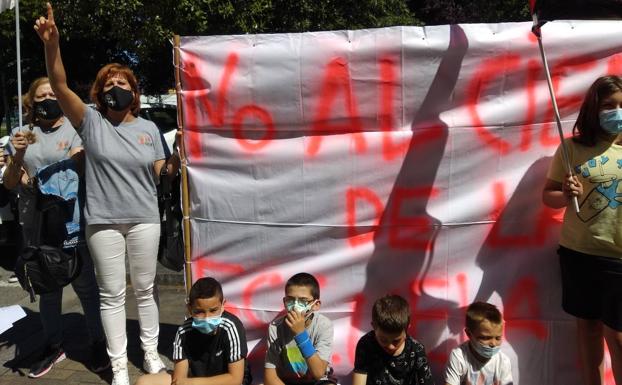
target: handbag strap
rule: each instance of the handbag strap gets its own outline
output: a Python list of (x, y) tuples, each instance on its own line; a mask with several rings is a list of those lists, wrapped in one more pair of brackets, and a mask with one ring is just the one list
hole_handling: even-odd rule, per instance
[(174, 225), (172, 219), (173, 215), (172, 210), (172, 206), (171, 202), (172, 198), (171, 188), (172, 190), (171, 182), (166, 165), (164, 165), (161, 170), (160, 175), (160, 181), (162, 193), (162, 198), (164, 205), (163, 211), (165, 215), (166, 221), (165, 223), (167, 235), (174, 232)]
[(32, 239), (32, 245), (39, 246), (41, 243), (41, 238), (43, 217), (44, 213), (40, 208), (41, 193), (39, 190), (39, 183), (38, 178), (34, 177), (30, 179), (32, 188), (34, 189), (34, 210), (31, 211), (34, 213), (33, 224), (35, 230)]

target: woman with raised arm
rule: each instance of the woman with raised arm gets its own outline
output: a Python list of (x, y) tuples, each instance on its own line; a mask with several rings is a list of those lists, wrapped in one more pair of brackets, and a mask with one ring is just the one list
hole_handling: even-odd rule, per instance
[(39, 17), (34, 27), (44, 45), (47, 71), (51, 86), (63, 111), (82, 139), (85, 151), (86, 196), (85, 213), (87, 242), (93, 258), (100, 294), (102, 320), (107, 340), (107, 347), (113, 369), (113, 385), (128, 385), (125, 297), (126, 284), (125, 257), (129, 260), (130, 277), (137, 301), (141, 346), (144, 351), (144, 369), (149, 373), (157, 373), (165, 368), (158, 354), (159, 315), (155, 289), (155, 280), (160, 227), (156, 185), (162, 167), (169, 167), (169, 175), (174, 175), (179, 166), (179, 158), (175, 154), (166, 166), (163, 146), (159, 132), (154, 123), (138, 117), (140, 106), (139, 92), (136, 77), (128, 67), (114, 63), (106, 65), (99, 71), (89, 94), (97, 109), (87, 107), (68, 86), (59, 48), (59, 31), (55, 23), (52, 6), (47, 3), (47, 18)]

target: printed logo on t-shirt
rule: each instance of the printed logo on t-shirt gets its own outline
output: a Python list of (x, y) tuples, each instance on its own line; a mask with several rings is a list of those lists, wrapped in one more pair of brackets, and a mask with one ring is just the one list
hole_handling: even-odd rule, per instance
[(580, 165), (574, 167), (575, 172), (587, 180), (592, 185), (587, 185), (583, 188), (586, 191), (585, 198), (580, 205), (580, 211), (577, 215), (584, 223), (598, 215), (607, 208), (615, 210), (622, 204), (620, 200), (622, 196), (619, 186), (621, 181), (618, 177), (617, 173), (619, 169), (622, 169), (622, 159), (611, 159), (605, 155), (599, 155)]
[(62, 140), (57, 142), (56, 149), (58, 151), (66, 151), (70, 146), (69, 140)]
[(289, 368), (290, 372), (294, 373), (298, 378), (302, 377), (307, 373), (308, 369), (307, 363), (302, 354), (297, 346), (290, 346), (284, 348), (281, 353), (283, 356), (282, 358), (283, 360)]
[(152, 146), (153, 144), (153, 142), (150, 136), (146, 134), (142, 134), (138, 136), (138, 143), (142, 145), (147, 145)]

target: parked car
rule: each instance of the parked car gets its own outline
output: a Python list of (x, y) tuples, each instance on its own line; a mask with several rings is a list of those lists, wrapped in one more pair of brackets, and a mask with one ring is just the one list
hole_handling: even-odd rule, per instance
[(178, 127), (177, 122), (177, 108), (175, 105), (165, 104), (161, 104), (141, 103), (141, 108), (139, 115), (145, 119), (153, 121), (159, 129), (165, 140), (170, 154), (172, 152), (175, 138), (175, 134)]

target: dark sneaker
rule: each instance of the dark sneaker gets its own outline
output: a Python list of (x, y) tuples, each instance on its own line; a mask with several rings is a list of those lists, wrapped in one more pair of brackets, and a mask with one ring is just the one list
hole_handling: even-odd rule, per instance
[(91, 371), (95, 373), (99, 373), (109, 368), (111, 364), (106, 348), (106, 344), (105, 340), (101, 340), (103, 341), (95, 342), (91, 347), (91, 354), (90, 359), (87, 366)]
[(60, 362), (66, 358), (65, 352), (59, 347), (46, 346), (44, 350), (30, 368), (29, 377), (32, 378), (38, 378), (44, 375), (50, 371), (56, 363)]
[(7, 279), (8, 283), (17, 283), (18, 281), (17, 275), (13, 274)]

